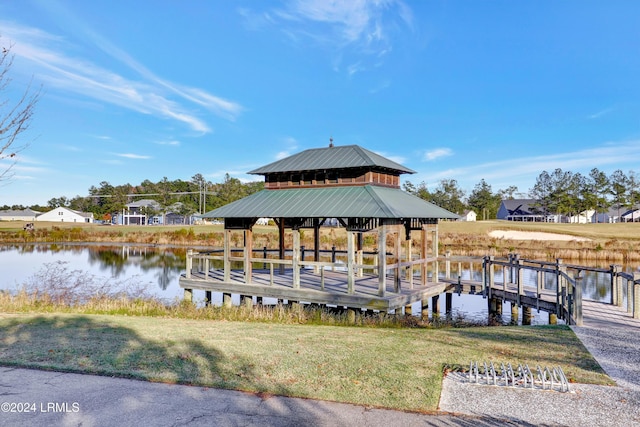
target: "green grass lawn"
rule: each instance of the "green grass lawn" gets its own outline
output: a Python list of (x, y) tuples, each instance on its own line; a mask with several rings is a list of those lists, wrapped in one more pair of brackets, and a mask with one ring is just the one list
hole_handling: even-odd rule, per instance
[(0, 364), (6, 365), (129, 377), (152, 381), (198, 385), (417, 411), (437, 410), (444, 370), (468, 367), (470, 361), (538, 365), (545, 367), (560, 366), (571, 381), (604, 384), (613, 384), (569, 328), (562, 326), (441, 328), (405, 329), (278, 324), (270, 323), (194, 320), (170, 318), (72, 314), (28, 314), (0, 314)]

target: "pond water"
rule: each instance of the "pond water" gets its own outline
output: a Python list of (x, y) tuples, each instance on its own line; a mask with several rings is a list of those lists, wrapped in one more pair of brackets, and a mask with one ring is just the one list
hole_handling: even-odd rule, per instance
[[(64, 268), (69, 271), (87, 274), (94, 278), (116, 284), (124, 282), (131, 282), (144, 287), (147, 293), (170, 303), (183, 297), (183, 291), (178, 284), (180, 275), (185, 269), (187, 248), (176, 248), (133, 245), (77, 244), (37, 244), (21, 245), (0, 245), (0, 255), (2, 262), (2, 275), (0, 279), (0, 290), (15, 291), (26, 283), (33, 282), (38, 274), (58, 268)], [(487, 313), (487, 300), (478, 295), (454, 294), (452, 306), (454, 312), (477, 320), (486, 319)], [(583, 283), (584, 298), (607, 302), (610, 297), (608, 275), (594, 274), (585, 276)], [(480, 271), (471, 271), (463, 266), (460, 275), (464, 279), (480, 280), (481, 275)], [(534, 323), (548, 323), (548, 314), (543, 312), (537, 313), (533, 310)], [(504, 321), (509, 321), (510, 305), (506, 302), (503, 311)], [(222, 304), (222, 295), (214, 293), (212, 304)], [(525, 283), (535, 283), (535, 275), (524, 274)], [(545, 287), (552, 289), (553, 277), (545, 277)], [(496, 282), (502, 282), (502, 271), (496, 269)], [(195, 300), (204, 299), (204, 292), (196, 291)], [(412, 307), (414, 313), (420, 314), (420, 303)], [(233, 295), (234, 303), (239, 304), (239, 296)], [(264, 303), (271, 304), (276, 302), (265, 298)], [(458, 272), (452, 270), (452, 277), (457, 277)], [(444, 299), (439, 305), (444, 310)], [(474, 268), (481, 267), (477, 263)]]

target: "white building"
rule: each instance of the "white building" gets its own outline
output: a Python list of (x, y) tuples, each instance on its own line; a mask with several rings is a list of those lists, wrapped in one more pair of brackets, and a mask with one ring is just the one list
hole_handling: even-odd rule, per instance
[(47, 212), (42, 214), (37, 217), (36, 221), (64, 222), (77, 223), (94, 223), (94, 217), (93, 213), (88, 213), (76, 211), (68, 208), (63, 207), (59, 207)]
[(477, 215), (475, 211), (471, 210), (468, 210), (463, 213), (463, 215), (457, 220), (460, 221), (476, 221), (477, 217)]

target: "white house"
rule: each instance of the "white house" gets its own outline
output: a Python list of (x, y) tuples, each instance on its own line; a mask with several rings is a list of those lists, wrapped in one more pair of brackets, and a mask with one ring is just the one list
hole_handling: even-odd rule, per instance
[(63, 207), (59, 207), (49, 211), (37, 216), (36, 221), (66, 222), (77, 223), (94, 223), (94, 217), (93, 213), (87, 213), (73, 210), (68, 208)]
[(579, 213), (578, 215), (570, 216), (567, 219), (569, 223), (574, 223), (583, 224), (590, 223), (594, 222), (595, 212), (595, 210), (591, 209), (593, 210), (587, 210)]
[(457, 220), (460, 221), (476, 221), (477, 217), (477, 215), (475, 211), (471, 210), (468, 210), (463, 213), (463, 215)]

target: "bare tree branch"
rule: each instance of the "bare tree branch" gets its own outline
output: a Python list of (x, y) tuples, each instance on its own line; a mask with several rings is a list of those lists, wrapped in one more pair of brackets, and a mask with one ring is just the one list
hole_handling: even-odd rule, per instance
[(18, 154), (29, 146), (29, 142), (23, 143), (18, 142), (21, 135), (29, 128), (36, 105), (40, 97), (41, 89), (32, 92), (31, 83), (15, 104), (10, 102), (9, 97), (4, 95), (12, 81), (9, 74), (14, 57), (11, 53), (12, 45), (0, 47), (0, 163), (0, 182), (10, 180), (13, 175), (12, 170), (16, 163)]

